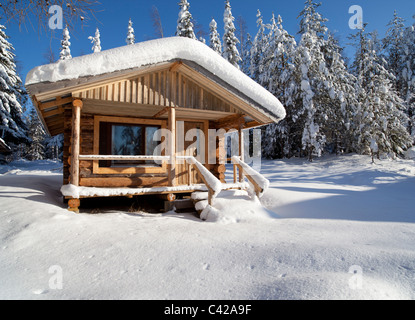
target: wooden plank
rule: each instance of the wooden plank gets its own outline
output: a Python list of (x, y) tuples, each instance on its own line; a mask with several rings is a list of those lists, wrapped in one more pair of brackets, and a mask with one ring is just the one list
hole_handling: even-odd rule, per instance
[(73, 98), (71, 97), (61, 98), (59, 97), (55, 99), (57, 100), (45, 102), (38, 102), (39, 109), (42, 111), (47, 109), (55, 107), (64, 105), (72, 102)]
[(137, 103), (137, 79), (133, 79), (131, 82), (131, 101), (129, 102), (136, 103)]
[(170, 107), (166, 107), (164, 108), (160, 111), (155, 114), (154, 114), (153, 118), (158, 118), (164, 114), (168, 112), (169, 108)]
[(120, 187), (144, 187), (167, 186), (168, 181), (166, 177), (112, 177), (108, 178), (80, 178), (80, 186), (91, 187), (109, 187), (113, 188)]
[(144, 77), (143, 90), (143, 104), (148, 104), (149, 102), (149, 75), (145, 75)]
[(137, 80), (137, 104), (143, 104), (143, 78), (141, 77), (140, 76)]

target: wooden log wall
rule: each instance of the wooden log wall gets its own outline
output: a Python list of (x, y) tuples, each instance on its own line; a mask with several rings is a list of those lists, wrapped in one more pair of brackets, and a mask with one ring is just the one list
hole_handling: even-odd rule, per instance
[(132, 79), (128, 79), (73, 93), (73, 97), (109, 101), (134, 103), (147, 105), (181, 107), (195, 109), (210, 110), (237, 113), (241, 113), (236, 107), (218, 97), (209, 90), (198, 85), (188, 77), (176, 71), (164, 70), (143, 75)]
[[(79, 165), (80, 169), (80, 186), (101, 187), (137, 187), (141, 186), (145, 187), (160, 186), (168, 186), (168, 180), (167, 173), (153, 174), (93, 174), (93, 161), (86, 161), (82, 160)], [(80, 155), (90, 154), (94, 154), (94, 115), (90, 114), (82, 114), (81, 119), (81, 142)], [(67, 108), (64, 115), (65, 119), (63, 169), (63, 184), (67, 184), (71, 182), (70, 175), (71, 138), (71, 124), (72, 110)]]

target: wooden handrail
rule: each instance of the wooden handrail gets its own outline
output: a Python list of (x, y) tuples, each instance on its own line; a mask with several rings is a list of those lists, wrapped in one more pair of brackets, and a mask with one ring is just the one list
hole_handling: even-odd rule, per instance
[(79, 155), (79, 159), (82, 160), (168, 160), (171, 158), (168, 156), (160, 156), (140, 155), (133, 156), (117, 155)]
[(191, 156), (180, 156), (180, 158), (185, 159), (189, 165), (189, 169), (193, 167), (199, 175), (206, 186), (208, 190), (208, 204), (211, 206), (214, 198), (217, 196), (222, 189), (222, 184), (219, 179), (218, 179), (199, 162), (195, 157)]
[(265, 177), (251, 167), (246, 164), (245, 162), (241, 161), (239, 157), (235, 156), (231, 158), (234, 165), (234, 182), (236, 182), (236, 166), (238, 169), (241, 176), (241, 174), (247, 178), (249, 182), (253, 185), (255, 193), (257, 197), (261, 197), (264, 192), (268, 188), (269, 182)]

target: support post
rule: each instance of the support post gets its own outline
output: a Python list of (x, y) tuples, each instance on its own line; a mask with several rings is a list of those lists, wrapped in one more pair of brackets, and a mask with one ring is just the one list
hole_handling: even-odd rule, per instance
[[(244, 161), (244, 146), (243, 135), (242, 126), (240, 126), (238, 131), (239, 139), (239, 148), (240, 158), (243, 163)], [(238, 168), (239, 174), (239, 182), (243, 182), (244, 177), (243, 176), (243, 171)]]
[[(80, 131), (81, 109), (84, 103), (79, 99), (75, 99), (72, 103), (72, 134), (71, 171), (71, 184), (76, 185), (74, 186), (79, 186), (79, 166), (80, 144)], [(78, 208), (80, 204), (79, 199), (71, 199), (69, 206), (71, 211), (79, 212)]]
[(168, 180), (169, 186), (176, 186), (176, 112), (175, 108), (171, 107), (170, 107), (168, 111), (168, 127), (170, 131), (169, 152), (170, 160), (168, 166)]
[(76, 185), (74, 186), (79, 186), (79, 166), (80, 144), (80, 127), (81, 109), (83, 105), (82, 101), (78, 99), (73, 101), (72, 120), (72, 142), (71, 165), (71, 184)]

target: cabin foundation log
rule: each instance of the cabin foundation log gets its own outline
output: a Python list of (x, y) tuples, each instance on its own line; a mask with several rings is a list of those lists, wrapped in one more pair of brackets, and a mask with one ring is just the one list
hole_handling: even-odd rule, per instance
[(75, 199), (73, 198), (68, 200), (68, 210), (71, 211), (76, 212), (74, 213), (79, 213), (80, 201), (80, 199)]

